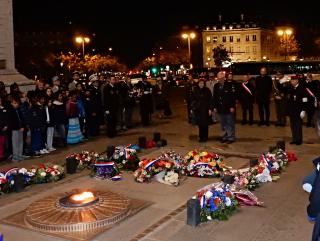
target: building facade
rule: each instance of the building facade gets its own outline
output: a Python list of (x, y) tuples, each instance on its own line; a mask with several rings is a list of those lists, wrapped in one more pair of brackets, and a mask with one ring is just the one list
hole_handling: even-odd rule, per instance
[(275, 30), (266, 29), (258, 26), (256, 23), (248, 23), (240, 22), (242, 23), (225, 24), (221, 24), (209, 27), (202, 31), (203, 51), (203, 66), (207, 68), (215, 67), (213, 56), (213, 49), (219, 45), (223, 45), (229, 53), (232, 62), (259, 61), (274, 61), (281, 60), (280, 49), (280, 41)]

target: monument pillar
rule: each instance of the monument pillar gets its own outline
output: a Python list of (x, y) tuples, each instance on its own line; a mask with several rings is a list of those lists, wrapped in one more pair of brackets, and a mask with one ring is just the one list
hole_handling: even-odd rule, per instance
[(12, 0), (0, 0), (0, 81), (3, 81), (7, 86), (15, 82), (22, 86), (31, 84), (34, 82), (21, 75), (15, 68), (14, 43), (13, 17), (12, 6)]

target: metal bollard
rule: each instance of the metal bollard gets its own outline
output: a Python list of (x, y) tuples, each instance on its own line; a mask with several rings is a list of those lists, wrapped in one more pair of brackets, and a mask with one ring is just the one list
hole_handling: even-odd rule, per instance
[(198, 199), (189, 199), (187, 203), (187, 225), (189, 225), (195, 227), (200, 223), (200, 209), (201, 211), (200, 203)]

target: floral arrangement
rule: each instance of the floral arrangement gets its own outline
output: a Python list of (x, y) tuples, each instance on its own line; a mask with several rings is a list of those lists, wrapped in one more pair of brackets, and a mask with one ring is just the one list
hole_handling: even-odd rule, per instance
[(260, 202), (256, 196), (248, 190), (245, 190), (244, 189), (234, 192), (235, 197), (240, 205), (245, 206), (262, 206), (263, 204), (263, 202)]
[(117, 167), (121, 170), (132, 170), (132, 171), (137, 169), (139, 164), (140, 160), (137, 154), (137, 149), (123, 146), (117, 146), (115, 149), (115, 151), (112, 157), (112, 160), (116, 163)]
[(158, 158), (165, 160), (168, 160), (173, 162), (176, 169), (182, 169), (183, 164), (184, 160), (182, 156), (174, 151), (170, 150), (171, 151), (163, 152)]
[(219, 155), (212, 153), (204, 151), (200, 152), (196, 151), (191, 151), (185, 156), (184, 160), (182, 170), (183, 168), (183, 174), (186, 175), (196, 177), (220, 177), (222, 171), (227, 168), (226, 167)]
[(65, 177), (65, 174), (64, 169), (62, 166), (58, 165), (54, 165), (50, 163), (42, 163), (44, 164), (40, 164), (38, 167), (34, 167), (29, 171), (32, 173), (34, 173), (32, 180), (33, 183), (38, 184), (51, 182), (55, 182)]
[(121, 176), (120, 171), (115, 163), (115, 162), (109, 160), (109, 158), (105, 155), (100, 155), (95, 161), (92, 166), (91, 176), (100, 179), (105, 179), (114, 181), (121, 180)]
[(160, 158), (156, 158), (158, 159), (143, 159), (143, 160), (139, 162), (139, 168), (134, 172), (134, 176), (136, 181), (141, 183), (146, 182), (150, 182), (153, 177), (163, 171), (170, 170), (174, 169), (174, 162)]
[(95, 152), (91, 151), (83, 151), (80, 153), (74, 153), (66, 157), (66, 159), (71, 159), (73, 158), (79, 161), (78, 168), (80, 170), (82, 170), (90, 167), (90, 166), (95, 160), (95, 159), (99, 157), (99, 154)]
[(19, 174), (23, 174), (24, 184), (25, 186), (43, 183), (54, 182), (64, 178), (65, 174), (63, 166), (58, 165), (54, 165), (50, 163), (40, 164), (38, 167), (32, 167), (29, 171), (25, 168), (12, 168), (7, 171), (0, 172), (0, 194), (14, 192), (14, 175)]
[(295, 153), (291, 152), (289, 152), (287, 151), (286, 153), (288, 161), (288, 162), (292, 162), (297, 161), (297, 157)]
[(221, 220), (226, 220), (237, 210), (238, 206), (238, 202), (233, 194), (229, 188), (229, 186), (221, 182), (219, 183), (215, 183), (205, 187), (196, 193), (196, 197), (200, 202), (201, 211), (200, 212), (200, 218), (201, 222), (209, 221), (214, 219)]

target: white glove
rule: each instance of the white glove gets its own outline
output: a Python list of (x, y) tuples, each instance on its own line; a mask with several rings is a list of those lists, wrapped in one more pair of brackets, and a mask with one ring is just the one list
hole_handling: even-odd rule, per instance
[(105, 114), (108, 115), (111, 113), (107, 110), (106, 112), (105, 110)]
[(301, 120), (302, 119), (305, 117), (306, 113), (305, 111), (301, 111), (300, 116)]

